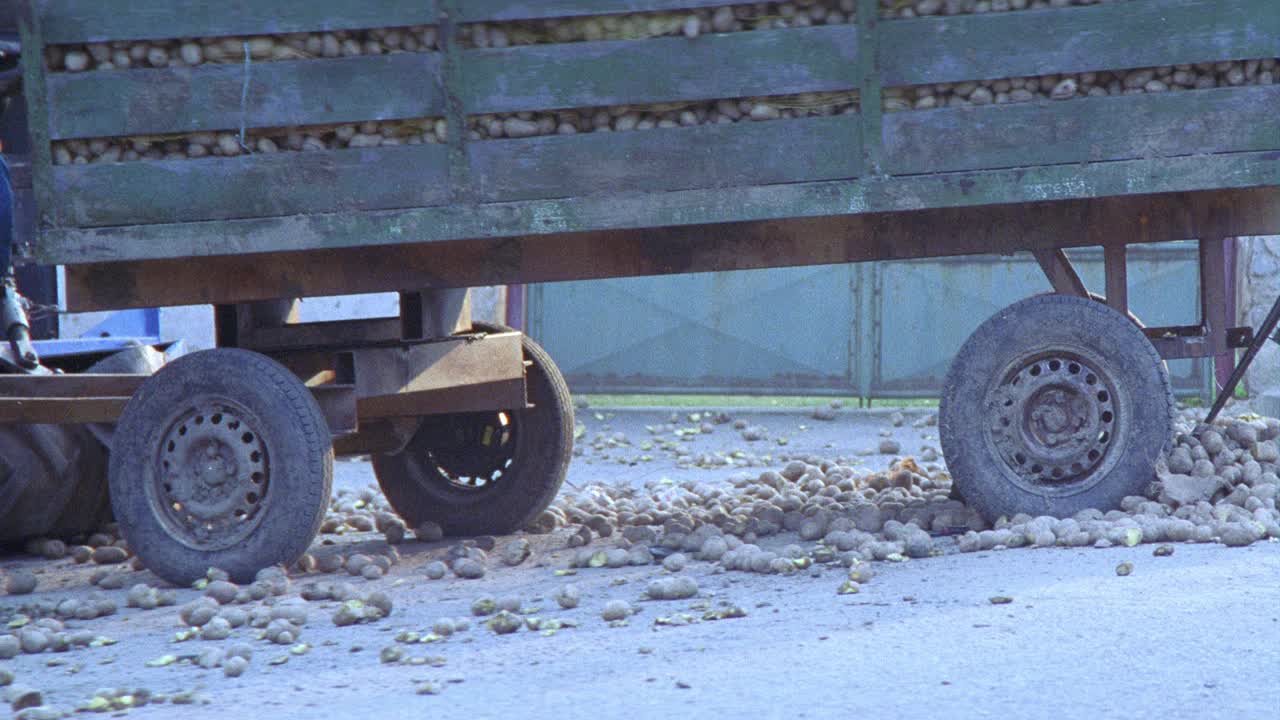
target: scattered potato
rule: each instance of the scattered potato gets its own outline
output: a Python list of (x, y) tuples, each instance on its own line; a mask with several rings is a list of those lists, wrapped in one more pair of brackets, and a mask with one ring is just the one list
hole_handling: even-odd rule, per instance
[(496, 634), (510, 634), (519, 630), (524, 623), (522, 619), (517, 615), (506, 610), (502, 610), (493, 616), (485, 625)]
[(237, 656), (226, 658), (222, 665), (224, 675), (229, 678), (233, 678), (240, 677), (249, 668), (249, 660), (243, 657)]
[(610, 622), (623, 620), (630, 616), (634, 611), (628, 602), (622, 600), (611, 600), (605, 604), (601, 612), (601, 617), (605, 620)]
[(477, 579), (482, 578), (485, 574), (485, 568), (482, 562), (471, 558), (463, 558), (456, 561), (453, 565), (453, 572), (457, 577), (465, 579)]
[(696, 596), (698, 592), (698, 584), (691, 576), (681, 575), (673, 577), (661, 578), (650, 582), (645, 592), (649, 598), (655, 600), (670, 600), (685, 599)]
[(579, 605), (581, 597), (580, 592), (577, 586), (572, 584), (567, 584), (557, 590), (554, 597), (558, 605), (564, 609), (571, 609), (575, 608)]
[(15, 569), (7, 572), (6, 584), (5, 585), (7, 593), (13, 595), (25, 595), (34, 592), (38, 584), (37, 579), (33, 573), (24, 569)]

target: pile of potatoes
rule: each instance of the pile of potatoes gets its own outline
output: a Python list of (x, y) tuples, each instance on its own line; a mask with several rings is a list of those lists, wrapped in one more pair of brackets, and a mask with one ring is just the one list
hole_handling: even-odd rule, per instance
[(466, 25), (461, 28), (461, 41), (464, 47), (481, 48), (499, 48), (512, 46), (612, 40), (635, 40), (666, 36), (697, 37), (701, 35), (808, 26), (848, 24), (854, 22), (857, 0), (793, 0), (789, 2), (763, 2), (677, 11), (639, 13)]
[(1071, 74), (888, 88), (884, 92), (884, 111), (891, 112), (949, 107), (1016, 103), (1043, 100), (1067, 100), (1083, 97), (1110, 96), (1257, 85), (1274, 85), (1279, 75), (1277, 57), (1249, 60)]
[(241, 155), (439, 143), (443, 143), (447, 136), (447, 123), (441, 117), (405, 120), (383, 121), (288, 128), (261, 128), (248, 130), (242, 144), (238, 132), (211, 132), (182, 135), (59, 141), (53, 144), (53, 158), (56, 165), (155, 160), (193, 159), (211, 157), (233, 157)]
[(569, 135), (594, 132), (618, 132), (715, 124), (838, 115), (857, 112), (858, 94), (854, 92), (836, 92), (646, 105), (623, 105), (595, 108), (501, 114), (476, 116), (469, 119), (469, 137), (473, 140), (532, 137), (542, 135)]
[[(859, 472), (848, 458), (793, 457), (778, 471), (734, 474), (727, 482), (651, 482), (644, 487), (592, 485), (558, 499), (530, 528), (533, 533), (570, 529), (571, 567), (597, 568), (652, 564), (651, 547), (721, 565), (726, 570), (790, 574), (819, 563), (838, 562), (857, 569), (864, 562), (928, 557), (956, 550), (963, 552), (1024, 547), (1113, 547), (1152, 543), (1211, 542), (1241, 547), (1270, 538), (1280, 539), (1280, 420), (1250, 416), (1216, 422), (1212, 428), (1197, 424), (1197, 416), (1188, 412), (1179, 420), (1169, 451), (1157, 464), (1146, 493), (1125, 498), (1117, 510), (1085, 510), (1065, 519), (1016, 515), (988, 523), (971, 508), (951, 497), (951, 480), (945, 470), (904, 456), (884, 472)], [(955, 543), (939, 541), (938, 535), (955, 535)]]
[[(856, 22), (857, 0), (792, 0), (788, 2), (761, 2), (673, 11), (468, 25), (462, 28), (463, 47), (496, 48), (524, 45), (636, 39), (682, 35), (691, 39), (700, 35), (811, 26), (849, 24)], [(1124, 0), (880, 0), (880, 17), (888, 19), (940, 15), (953, 15), (1090, 5)]]
[(244, 63), (246, 46), (252, 63), (313, 58), (333, 58), (439, 50), (436, 26), (412, 26), (406, 27), (265, 36), (226, 37), (114, 42), (51, 46), (45, 52), (48, 69), (53, 72), (82, 72), (94, 70), (121, 70), (133, 68), (177, 68), (213, 64)]
[(880, 0), (880, 13), (882, 18), (907, 18), (928, 16), (974, 14), (1095, 5), (1113, 2), (1124, 2), (1128, 0)]

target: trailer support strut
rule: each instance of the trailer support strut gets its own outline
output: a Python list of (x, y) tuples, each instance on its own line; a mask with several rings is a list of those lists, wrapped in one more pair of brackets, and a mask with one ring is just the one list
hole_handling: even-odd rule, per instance
[(1088, 292), (1065, 253), (1062, 249), (1039, 249), (1032, 252), (1056, 293), (1088, 298)]

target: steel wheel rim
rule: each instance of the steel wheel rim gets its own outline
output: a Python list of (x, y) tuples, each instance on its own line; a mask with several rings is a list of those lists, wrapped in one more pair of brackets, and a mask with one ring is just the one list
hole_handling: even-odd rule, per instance
[(1072, 351), (1051, 351), (1025, 356), (1010, 363), (988, 390), (985, 404), (989, 421), (985, 430), (989, 445), (1018, 484), (1035, 492), (1074, 492), (1091, 487), (1102, 479), (1101, 469), (1111, 461), (1123, 421), (1113, 380), (1100, 367), (1101, 363)]
[(473, 493), (489, 490), (500, 484), (514, 463), (519, 451), (521, 435), (516, 414), (506, 411), (494, 413), (472, 413), (427, 419), (420, 431), (429, 442), (422, 443), (420, 461), (430, 468), (453, 489)]
[(244, 541), (261, 525), (270, 497), (270, 450), (256, 415), (240, 404), (223, 397), (204, 397), (187, 404), (170, 414), (162, 425), (152, 464), (152, 482), (147, 484), (147, 495), (155, 514), (171, 537), (190, 548), (202, 551), (224, 550)]

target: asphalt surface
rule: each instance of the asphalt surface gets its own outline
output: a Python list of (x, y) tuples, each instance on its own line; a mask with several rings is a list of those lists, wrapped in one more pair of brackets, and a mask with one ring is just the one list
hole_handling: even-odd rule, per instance
[[(535, 556), (516, 569), (494, 562), (481, 580), (427, 580), (421, 568), (449, 543), (401, 545), (402, 560), (383, 581), (348, 578), (361, 592), (384, 588), (397, 603), (390, 617), (373, 624), (338, 628), (329, 619), (337, 603), (306, 603), (310, 619), (299, 639), (311, 648), (299, 656), (239, 628), (228, 642), (174, 642), (177, 609), (124, 610), (124, 591), (112, 591), (123, 610), (108, 618), (73, 624), (118, 641), (111, 645), (0, 661), (22, 684), (41, 688), (50, 704), (73, 710), (101, 688), (144, 688), (156, 693), (196, 692), (196, 705), (151, 705), (127, 711), (129, 717), (399, 718), (647, 718), (651, 717), (818, 718), (1276, 718), (1280, 712), (1280, 544), (1263, 542), (1244, 549), (1179, 544), (1171, 557), (1153, 557), (1153, 546), (1104, 549), (1016, 549), (873, 565), (877, 575), (855, 595), (836, 594), (846, 571), (828, 565), (787, 577), (719, 571), (710, 563), (692, 562), (683, 572), (697, 578), (701, 593), (691, 601), (643, 601), (646, 582), (665, 573), (658, 566), (587, 570), (560, 577), (570, 554), (561, 535), (533, 536)], [(936, 443), (936, 427), (911, 427), (926, 412), (909, 413), (896, 428), (889, 412), (843, 411), (834, 422), (818, 421), (794, 412), (733, 413), (769, 430), (770, 440), (747, 443), (728, 423), (688, 439), (690, 454), (737, 451), (777, 467), (779, 454), (851, 455), (875, 447), (887, 432), (909, 452)], [(580, 488), (595, 482), (721, 482), (738, 469), (692, 467), (656, 450), (651, 460), (635, 460), (649, 427), (670, 420), (670, 411), (585, 411), (578, 413), (585, 429), (568, 483)], [(518, 595), (534, 617), (576, 621), (579, 627), (497, 636), (473, 617), (471, 629), (438, 642), (408, 645), (394, 641), (401, 629), (425, 633), (437, 618), (467, 616), (474, 598)], [(184, 662), (149, 668), (146, 663), (167, 654), (186, 655), (237, 641), (250, 643), (256, 651), (248, 673), (234, 680)], [(7, 562), (40, 569), (41, 595), (56, 598), (89, 595), (86, 567), (6, 557)], [(341, 461), (337, 486), (357, 489), (374, 481), (365, 461)], [(640, 611), (616, 628), (600, 618), (601, 607), (614, 598), (628, 601)], [(579, 608), (562, 611), (551, 595), (570, 581), (583, 592)], [(383, 664), (378, 653), (392, 645), (429, 664)], [(596, 451), (590, 441), (600, 433), (621, 434), (630, 444)], [(338, 544), (376, 550), (380, 535), (342, 537)], [(709, 621), (702, 614), (729, 606), (744, 609), (746, 617)], [(885, 454), (858, 455), (869, 471), (889, 462)], [(661, 618), (677, 623), (683, 613), (698, 621), (682, 626), (655, 624)], [(1134, 564), (1133, 574), (1120, 578), (1114, 570), (1122, 561)], [(181, 590), (182, 603), (199, 596), (194, 590)], [(416, 693), (429, 682), (439, 694)]]

